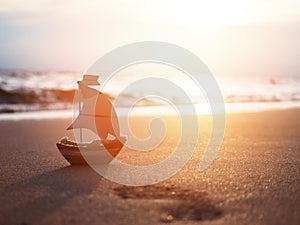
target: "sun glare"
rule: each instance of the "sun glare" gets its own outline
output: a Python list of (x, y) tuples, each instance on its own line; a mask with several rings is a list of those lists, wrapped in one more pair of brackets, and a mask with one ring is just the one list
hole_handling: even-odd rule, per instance
[(217, 0), (209, 1), (205, 1), (190, 0), (186, 1), (172, 1), (172, 5), (168, 7), (167, 14), (167, 19), (171, 22), (178, 24), (188, 25), (193, 26), (201, 26), (222, 25), (226, 25), (243, 23), (249, 21), (248, 6), (247, 1), (237, 1), (233, 0), (229, 1), (215, 1)]

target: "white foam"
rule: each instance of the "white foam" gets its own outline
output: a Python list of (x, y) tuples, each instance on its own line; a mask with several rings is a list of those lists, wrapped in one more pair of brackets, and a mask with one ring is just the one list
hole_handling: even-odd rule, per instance
[(26, 112), (6, 113), (0, 114), (0, 120), (6, 120), (4, 121), (11, 120), (15, 120), (13, 121), (20, 120), (35, 120), (54, 119), (61, 119), (72, 118), (73, 114), (73, 111), (71, 110), (58, 110), (52, 111), (48, 110), (50, 111), (44, 111)]
[[(238, 113), (255, 112), (275, 110), (282, 110), (296, 108), (300, 108), (300, 102), (289, 101), (291, 102), (262, 102), (240, 103), (226, 103), (225, 108), (225, 113)], [(55, 110), (51, 111), (49, 110), (47, 111), (25, 112), (10, 113), (6, 113), (0, 114), (0, 120), (30, 120), (59, 119), (70, 119), (74, 116), (73, 110)], [(172, 115), (176, 115), (177, 111), (171, 106), (161, 105), (163, 106), (149, 106), (137, 107), (133, 108), (130, 112), (130, 116), (149, 116)], [(211, 114), (210, 106), (206, 104), (198, 104), (194, 105), (197, 115), (207, 115)], [(126, 108), (118, 108), (116, 111), (119, 116), (124, 116), (128, 110)], [(188, 115), (191, 113), (188, 106), (184, 109), (185, 106), (180, 105), (183, 109), (184, 115)], [(214, 113), (220, 113), (219, 111)]]

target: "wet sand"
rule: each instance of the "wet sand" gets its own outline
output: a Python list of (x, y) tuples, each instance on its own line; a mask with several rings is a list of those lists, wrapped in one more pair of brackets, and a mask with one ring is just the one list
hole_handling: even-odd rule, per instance
[[(213, 164), (203, 172), (198, 172), (198, 165), (208, 140), (210, 124), (208, 116), (201, 116), (200, 141), (192, 160), (177, 174), (169, 180), (152, 186), (138, 187), (128, 187), (114, 183), (103, 178), (87, 167), (71, 167), (60, 154), (55, 145), (56, 141), (69, 133), (65, 129), (70, 123), (69, 119), (42, 120), (0, 121), (1, 140), (0, 161), (1, 166), (0, 185), (0, 224), (163, 224), (168, 223), (177, 224), (300, 224), (300, 110), (287, 110), (255, 113), (233, 114), (228, 115), (226, 133), (223, 145)], [(145, 158), (129, 151), (121, 152), (120, 159), (128, 162), (145, 164), (163, 159), (176, 143), (176, 125), (171, 117), (166, 120), (170, 128), (170, 137), (161, 148), (159, 154), (151, 154)], [(140, 122), (147, 121), (143, 118), (139, 118)], [(186, 147), (190, 147), (187, 139)], [(132, 154), (130, 158), (125, 155)]]

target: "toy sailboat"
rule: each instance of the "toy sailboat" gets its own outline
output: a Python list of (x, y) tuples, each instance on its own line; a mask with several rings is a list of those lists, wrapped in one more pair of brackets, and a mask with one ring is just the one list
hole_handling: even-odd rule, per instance
[[(79, 115), (67, 129), (67, 130), (74, 129), (80, 129), (80, 142), (78, 143), (70, 140), (66, 137), (63, 138), (56, 144), (61, 153), (68, 162), (73, 165), (88, 165), (86, 158), (89, 157), (89, 162), (94, 160), (92, 158), (98, 158), (95, 162), (100, 164), (103, 163), (109, 163), (119, 153), (127, 139), (125, 136), (120, 136), (118, 120), (116, 113), (108, 97), (103, 93), (88, 86), (91, 85), (100, 85), (98, 82), (98, 76), (92, 75), (84, 75), (83, 80), (78, 82), (79, 88), (78, 93), (80, 97), (79, 106)], [(100, 139), (89, 142), (82, 142), (82, 128), (88, 129), (95, 133)], [(99, 159), (100, 154), (100, 161)]]

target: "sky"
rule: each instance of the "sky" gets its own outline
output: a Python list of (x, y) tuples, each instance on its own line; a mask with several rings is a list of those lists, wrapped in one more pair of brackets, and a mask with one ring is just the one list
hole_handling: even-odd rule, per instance
[(134, 42), (143, 41), (160, 41), (169, 42), (185, 48), (196, 54), (215, 74), (246, 75), (300, 75), (300, 0), (294, 0), (229, 0), (225, 1), (221, 0), (160, 0), (145, 1), (137, 0), (117, 1), (85, 0), (0, 0), (0, 68), (17, 68), (39, 70), (65, 70), (84, 71), (98, 58), (115, 48)]

